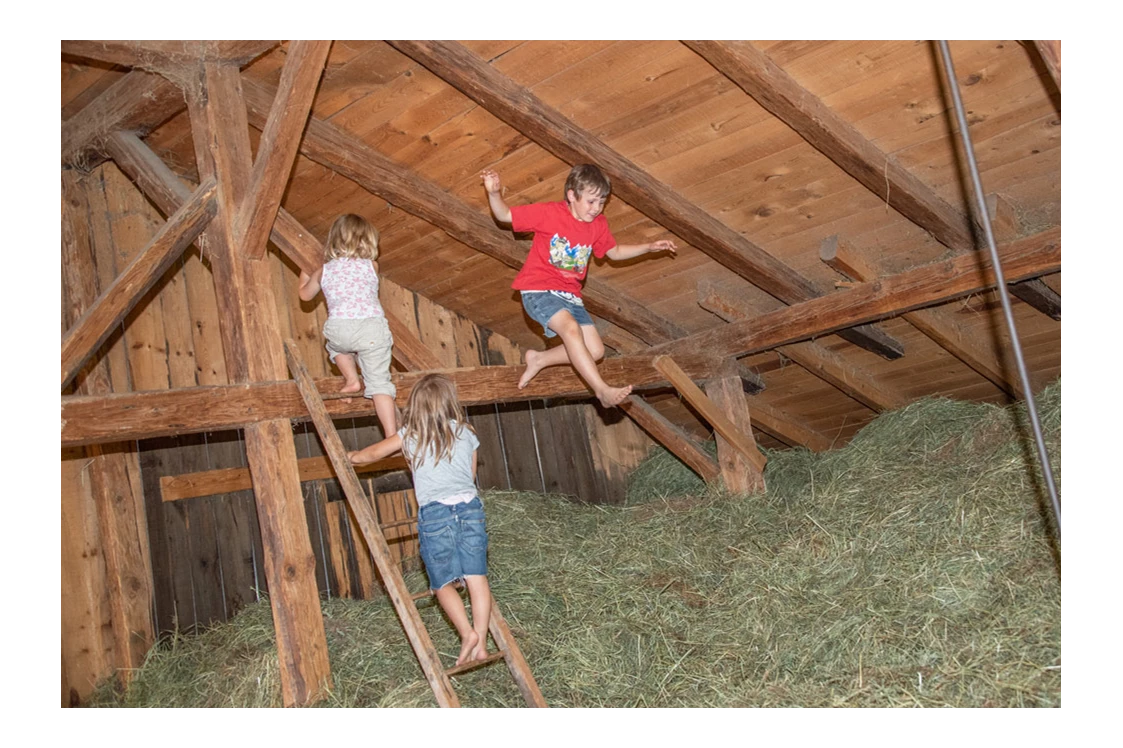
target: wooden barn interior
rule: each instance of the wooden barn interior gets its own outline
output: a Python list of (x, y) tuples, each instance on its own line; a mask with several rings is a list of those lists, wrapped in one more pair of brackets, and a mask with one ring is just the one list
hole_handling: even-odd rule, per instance
[[(358, 213), (379, 228), (381, 298), (394, 335), (393, 376), (401, 406), (421, 373), (440, 369), (452, 377), (480, 440), (479, 487), (566, 494), (583, 503), (620, 504), (631, 471), (659, 444), (702, 476), (735, 492), (767, 491), (766, 450), (838, 448), (878, 415), (930, 396), (1000, 404), (1026, 398), (986, 237), (993, 236), (1031, 395), (1060, 376), (1061, 65), (1058, 41), (952, 41), (953, 87), (936, 42), (926, 41), (62, 41), (62, 340), (62, 705), (79, 705), (106, 678), (125, 683), (161, 636), (222, 622), (267, 591), (273, 609), (286, 705), (314, 704), (331, 683), (320, 598), (390, 596), (407, 609), (411, 604), (382, 569), (417, 557), (411, 484), (400, 458), (339, 477), (333, 457), (382, 438), (369, 400), (337, 397), (342, 380), (322, 347), (326, 304), (297, 298), (298, 274), (318, 267), (327, 230), (340, 214)], [(480, 171), (499, 172), (508, 205), (559, 200), (572, 165), (597, 163), (613, 182), (605, 213), (619, 243), (674, 240), (678, 251), (592, 265), (583, 296), (609, 352), (599, 368), (607, 381), (636, 387), (622, 407), (604, 409), (569, 367), (552, 367), (518, 390), (524, 352), (548, 345), (510, 285), (531, 243), (491, 217)], [(981, 214), (953, 97), (961, 98), (988, 217)], [(439, 700), (447, 679), (419, 658)]]

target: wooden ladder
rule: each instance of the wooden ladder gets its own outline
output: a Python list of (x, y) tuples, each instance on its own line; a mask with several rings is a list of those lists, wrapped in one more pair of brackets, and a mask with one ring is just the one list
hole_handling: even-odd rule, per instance
[(335, 427), (292, 339), (284, 341), (288, 365), (343, 489), (345, 497), (357, 521), (416, 656), (440, 706), (457, 708), (460, 704), (449, 677), (502, 658), (528, 706), (543, 707), (547, 705), (522, 654), (493, 597), (489, 630), (499, 651), (485, 659), (445, 669), (420, 617), (415, 601), (430, 595), (429, 591), (412, 595), (407, 588), (399, 565), (394, 562), (372, 505), (368, 501)]

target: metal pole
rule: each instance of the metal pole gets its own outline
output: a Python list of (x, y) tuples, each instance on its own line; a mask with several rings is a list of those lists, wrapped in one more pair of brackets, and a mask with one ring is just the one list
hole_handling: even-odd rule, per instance
[(941, 39), (938, 43), (950, 92), (952, 96), (961, 135), (974, 189), (977, 209), (980, 216), (996, 277), (997, 287), (1010, 336), (1011, 344), (1025, 393), (1026, 409), (1031, 422), (1040, 461), (1051, 499), (1059, 538), (1061, 530), (1061, 513), (1059, 501), (1028, 375), (1025, 365), (993, 233), (978, 169), (947, 41)]

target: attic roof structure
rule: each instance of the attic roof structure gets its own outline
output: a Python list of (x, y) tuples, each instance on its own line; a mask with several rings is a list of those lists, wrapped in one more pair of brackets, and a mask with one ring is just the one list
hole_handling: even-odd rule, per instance
[[(380, 231), (379, 276), (416, 305), (421, 299), (512, 345), (513, 356), (469, 364), (400, 327), (394, 331), (399, 400), (418, 371), (450, 368), (467, 405), (501, 405), (533, 399), (588, 400), (589, 392), (572, 372), (549, 369), (520, 391), (518, 351), (546, 346), (510, 285), (531, 243), (492, 219), (479, 173), (488, 168), (501, 174), (508, 205), (557, 200), (573, 164), (597, 163), (613, 182), (605, 214), (621, 245), (672, 238), (678, 253), (593, 263), (583, 296), (606, 345), (605, 378), (635, 384), (642, 400), (627, 411), (642, 426), (658, 417), (695, 441), (709, 439), (716, 425), (657, 362), (670, 360), (687, 381), (741, 378), (756, 446), (827, 450), (845, 443), (877, 414), (931, 396), (1000, 404), (1025, 397), (997, 292), (950, 91), (934, 41), (683, 41), (607, 41), (62, 42), (62, 158), (64, 207), (94, 218), (64, 222), (64, 260), (90, 246), (86, 271), (64, 269), (63, 448), (113, 451), (104, 445), (242, 428), (263, 536), (282, 545), (299, 509), (296, 453), (274, 454), (295, 419), (307, 417), (285, 365), (284, 339), (300, 340), (307, 358), (323, 357), (318, 338), (323, 309), (294, 300), (295, 274), (319, 264), (321, 242), (337, 215), (356, 212)], [(1030, 385), (1035, 392), (1060, 375), (1060, 42), (956, 41), (949, 44)], [(292, 581), (291, 620), (278, 620), (279, 649), (302, 653), (288, 683), (292, 704), (313, 699), (321, 672), (304, 631), (315, 590), (298, 580), (309, 575), (285, 561), (267, 574)], [(120, 543), (122, 566), (150, 575), (139, 540)], [(129, 236), (138, 248), (112, 265), (97, 257), (98, 241), (124, 245)], [(161, 330), (147, 333), (146, 303), (163, 293)], [(146, 599), (115, 607), (117, 621), (146, 616)], [(334, 418), (362, 416), (370, 406), (332, 400)], [(129, 460), (105, 471), (105, 486), (133, 470)], [(176, 325), (191, 351), (181, 359), (169, 331)], [(140, 357), (151, 354), (160, 371), (148, 382)], [(119, 632), (117, 653), (144, 649)], [(320, 361), (314, 370), (328, 391), (331, 372)], [(101, 226), (96, 217), (117, 213), (122, 222)], [(101, 515), (101, 533), (111, 534), (114, 518)], [(77, 186), (97, 179), (101, 193)], [(132, 331), (131, 348), (113, 346)], [(144, 196), (129, 204), (121, 190)]]

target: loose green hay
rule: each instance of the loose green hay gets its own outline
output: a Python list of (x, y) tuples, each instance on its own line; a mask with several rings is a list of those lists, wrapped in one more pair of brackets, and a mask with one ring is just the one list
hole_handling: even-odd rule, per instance
[[(659, 489), (640, 466), (627, 507), (601, 507), (533, 493), (491, 492), (484, 495), (492, 541), (490, 564), (492, 587), (549, 704), (560, 707), (927, 706), (1061, 706), (1059, 552), (1025, 411), (930, 398), (875, 419), (844, 448), (817, 455), (801, 449), (769, 452), (766, 495), (729, 496), (701, 487)], [(173, 639), (154, 650), (124, 696), (105, 688), (94, 699), (99, 706), (280, 706), (280, 688), (269, 607), (262, 602), (198, 637)], [(326, 602), (323, 607), (335, 690), (324, 706), (434, 707), (434, 700), (388, 600)], [(501, 662), (454, 679), (464, 706), (519, 706), (523, 703)], [(1057, 486), (1060, 481), (1060, 381), (1037, 397)], [(456, 637), (434, 603), (421, 610), (436, 645), (450, 665), (458, 649)], [(688, 485), (687, 470), (667, 455), (653, 455), (666, 486)], [(425, 587), (423, 574), (408, 575), (412, 590)]]

